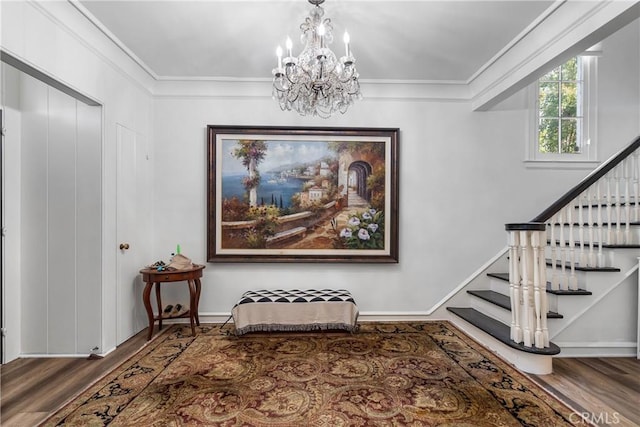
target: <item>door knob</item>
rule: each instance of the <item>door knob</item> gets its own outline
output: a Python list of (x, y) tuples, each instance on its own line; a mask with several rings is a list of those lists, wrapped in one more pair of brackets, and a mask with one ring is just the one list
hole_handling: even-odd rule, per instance
[(129, 245), (128, 243), (121, 243), (119, 247), (121, 251), (122, 250), (128, 250), (130, 246)]

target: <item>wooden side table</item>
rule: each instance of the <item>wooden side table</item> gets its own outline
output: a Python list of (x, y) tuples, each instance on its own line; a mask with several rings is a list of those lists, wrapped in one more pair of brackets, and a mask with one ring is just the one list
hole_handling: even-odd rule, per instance
[[(184, 270), (162, 271), (158, 271), (152, 268), (147, 268), (140, 270), (143, 280), (146, 284), (143, 293), (143, 302), (146, 309), (149, 322), (149, 330), (147, 340), (150, 340), (153, 334), (154, 324), (156, 320), (159, 322), (159, 331), (162, 327), (163, 315), (163, 308), (161, 300), (161, 283), (186, 281), (188, 285), (190, 297), (189, 311), (181, 316), (171, 317), (174, 318), (184, 318), (189, 317), (193, 336), (195, 336), (195, 327), (194, 323), (200, 326), (198, 311), (199, 300), (201, 291), (201, 283), (200, 279), (203, 275), (202, 270), (206, 267), (203, 265), (196, 265), (194, 264), (192, 268)], [(158, 315), (154, 316), (153, 310), (151, 306), (150, 297), (151, 291), (154, 283), (156, 287), (156, 297), (158, 308)]]

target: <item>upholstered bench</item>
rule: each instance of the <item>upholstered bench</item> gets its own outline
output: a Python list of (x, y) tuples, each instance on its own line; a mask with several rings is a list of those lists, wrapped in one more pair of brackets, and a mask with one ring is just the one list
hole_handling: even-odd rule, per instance
[(349, 291), (341, 290), (322, 289), (324, 290), (265, 290), (249, 291), (243, 294), (241, 298), (233, 307), (232, 314), (237, 335), (241, 335), (249, 332), (330, 330), (337, 329), (355, 332), (359, 310)]

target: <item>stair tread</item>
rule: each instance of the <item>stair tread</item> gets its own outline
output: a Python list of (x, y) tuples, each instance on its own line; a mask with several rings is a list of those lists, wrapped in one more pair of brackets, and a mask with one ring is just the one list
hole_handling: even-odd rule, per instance
[[(606, 244), (602, 243), (602, 248), (613, 249), (636, 249), (640, 248), (640, 244)], [(583, 245), (585, 249), (590, 246), (590, 242), (584, 242)], [(593, 243), (594, 248), (599, 246), (598, 241)], [(576, 248), (581, 246), (580, 242), (575, 242)], [(556, 240), (556, 246), (560, 246), (560, 242)], [(569, 241), (566, 241), (564, 246), (569, 246)], [(546, 242), (549, 244), (552, 242), (548, 241)]]
[[(580, 227), (578, 226), (582, 225), (579, 222), (571, 222), (573, 223), (566, 222), (560, 223), (557, 222), (553, 223), (549, 223), (547, 224), (552, 224), (558, 226), (567, 226), (571, 225)], [(583, 222), (582, 224), (583, 227), (587, 227), (590, 225), (596, 227), (600, 224), (593, 222), (594, 223)], [(599, 225), (606, 226), (610, 224), (613, 226), (617, 226), (617, 222), (603, 222)], [(640, 225), (640, 221), (630, 221), (629, 224), (631, 226), (635, 226)], [(622, 222), (620, 223), (621, 227), (626, 225), (626, 222)]]
[[(588, 291), (584, 289), (570, 290), (555, 290), (551, 289), (551, 285), (550, 282), (547, 282), (547, 292), (552, 294), (559, 295), (592, 295), (592, 292)], [(505, 281), (509, 282), (509, 273), (487, 273), (488, 276), (496, 278)]]
[(511, 303), (510, 298), (506, 295), (493, 291), (489, 290), (468, 290), (467, 293), (478, 297), (486, 301), (490, 302), (503, 308), (511, 311)]
[(486, 274), (490, 277), (493, 277), (501, 280), (509, 282), (509, 273), (488, 273)]
[[(616, 267), (594, 267), (580, 266), (577, 262), (574, 266), (575, 270), (580, 271), (584, 271), (607, 272), (620, 272), (621, 270)], [(571, 267), (571, 262), (565, 262), (565, 268), (570, 269)], [(546, 262), (547, 266), (551, 266), (552, 264), (551, 260), (547, 258)], [(561, 264), (558, 260), (555, 268), (561, 268)]]
[[(469, 290), (466, 292), (498, 306), (511, 312), (511, 304), (510, 297), (501, 293), (490, 290)], [(564, 318), (561, 314), (551, 311), (547, 311), (547, 318)]]
[(557, 290), (551, 289), (551, 283), (547, 281), (547, 287), (546, 291), (549, 293), (556, 295), (592, 295), (592, 292), (584, 289), (578, 289), (574, 290), (566, 289), (559, 289)]
[[(592, 204), (585, 203), (581, 203), (574, 206), (575, 209), (579, 209), (580, 205), (584, 208), (588, 208), (590, 206), (593, 208), (602, 207), (606, 207), (609, 205), (606, 203), (590, 203)], [(624, 206), (628, 204), (631, 206), (634, 206), (638, 204), (637, 202), (613, 202), (609, 204), (612, 207), (620, 206)]]
[(553, 343), (548, 344), (551, 346), (544, 348), (527, 347), (521, 344), (516, 343), (510, 339), (510, 327), (503, 323), (481, 313), (473, 308), (447, 307), (447, 310), (455, 314), (471, 324), (482, 330), (503, 343), (515, 349), (534, 354), (549, 355), (555, 355), (560, 353), (560, 348)]

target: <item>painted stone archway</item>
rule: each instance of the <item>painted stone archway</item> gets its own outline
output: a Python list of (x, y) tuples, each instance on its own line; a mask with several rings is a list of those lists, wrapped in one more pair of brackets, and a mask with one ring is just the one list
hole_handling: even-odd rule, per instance
[(341, 190), (341, 195), (345, 197), (348, 206), (366, 206), (370, 203), (371, 197), (371, 192), (367, 185), (367, 178), (372, 174), (372, 168), (371, 164), (363, 160), (357, 159), (353, 157), (352, 153), (346, 152), (342, 152), (339, 157), (338, 186)]
[(370, 164), (363, 161), (355, 161), (349, 167), (347, 191), (348, 206), (366, 206), (369, 204), (371, 197), (371, 192), (367, 185), (367, 179), (371, 173), (372, 169)]

